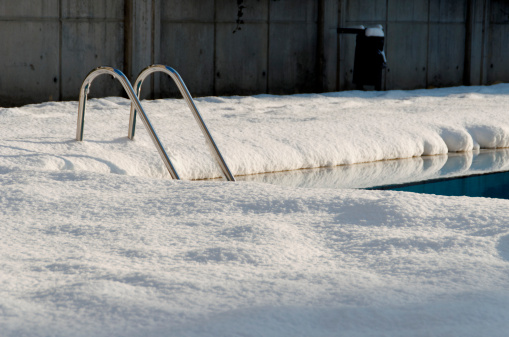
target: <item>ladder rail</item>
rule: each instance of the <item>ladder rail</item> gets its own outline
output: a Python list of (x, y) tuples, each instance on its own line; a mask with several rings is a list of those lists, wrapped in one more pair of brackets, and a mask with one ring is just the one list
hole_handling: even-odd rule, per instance
[[(176, 84), (179, 90), (186, 102), (200, 128), (201, 131), (205, 138), (211, 152), (227, 181), (235, 181), (235, 177), (234, 177), (220, 152), (196, 106), (190, 93), (181, 77), (176, 70), (168, 66), (155, 64), (148, 67), (141, 71), (136, 80), (134, 86), (136, 95), (139, 97), (141, 92), (141, 87), (147, 76), (156, 72), (163, 72), (170, 76)], [(135, 133), (136, 119), (136, 115), (138, 107), (134, 104), (131, 104), (130, 118), (129, 123), (128, 137), (133, 140)]]
[(83, 82), (80, 90), (76, 138), (77, 141), (83, 141), (84, 123), (86, 107), (86, 103), (92, 82), (98, 76), (106, 74), (110, 75), (121, 83), (131, 101), (131, 106), (134, 106), (141, 114), (141, 118), (156, 148), (168, 171), (173, 179), (180, 179), (165, 150), (140, 103), (138, 97), (126, 76), (119, 70), (111, 67), (98, 67), (89, 73)]

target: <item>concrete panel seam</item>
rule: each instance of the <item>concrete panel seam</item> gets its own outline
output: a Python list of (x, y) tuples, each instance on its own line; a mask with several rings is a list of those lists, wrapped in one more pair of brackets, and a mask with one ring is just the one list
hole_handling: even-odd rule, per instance
[(58, 53), (59, 57), (59, 85), (58, 90), (59, 100), (62, 100), (63, 96), (62, 85), (63, 81), (62, 70), (62, 60), (63, 38), (63, 32), (62, 11), (62, 0), (59, 0), (59, 49)]

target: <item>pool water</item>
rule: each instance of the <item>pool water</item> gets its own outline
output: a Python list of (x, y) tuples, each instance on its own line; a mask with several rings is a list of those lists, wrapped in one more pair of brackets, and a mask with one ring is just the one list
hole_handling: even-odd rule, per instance
[(499, 149), (460, 153), (451, 153), (443, 155), (417, 157), (397, 160), (390, 160), (323, 168), (298, 170), (235, 177), (240, 181), (252, 181), (292, 187), (336, 189), (352, 188), (357, 189), (382, 189), (436, 194), (454, 196), (462, 195), (480, 197), (509, 198), (509, 164), (509, 149)]
[(499, 172), (497, 173), (476, 175), (459, 178), (440, 179), (416, 183), (378, 187), (372, 189), (392, 190), (451, 196), (487, 197), (494, 198), (509, 199), (509, 172)]

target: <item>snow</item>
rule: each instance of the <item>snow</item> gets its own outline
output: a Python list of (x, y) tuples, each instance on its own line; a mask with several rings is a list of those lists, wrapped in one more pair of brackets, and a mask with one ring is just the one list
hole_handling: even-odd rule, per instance
[[(74, 140), (78, 102), (51, 102), (15, 108), (0, 108), (0, 337), (8, 336), (473, 336), (505, 336), (509, 327), (509, 200), (423, 195), (403, 192), (345, 189), (301, 188), (296, 185), (278, 186), (258, 182), (188, 181), (221, 176), (184, 101), (171, 99), (142, 102), (183, 181), (171, 180), (141, 122), (134, 141), (127, 140), (129, 102), (122, 98), (89, 99), (83, 143)], [(215, 97), (198, 98), (195, 102), (232, 172), (237, 175), (362, 163), (338, 167), (349, 189), (380, 182), (382, 173), (392, 173), (392, 181), (402, 181), (422, 171), (427, 176), (507, 167), (508, 151), (478, 151), (509, 146), (508, 84), (487, 87), (463, 87), (415, 91), (353, 92), (283, 96)], [(343, 180), (340, 173), (322, 183), (326, 188), (332, 180)], [(466, 150), (465, 156), (446, 153)], [(312, 170), (317, 180), (324, 171)]]
[(379, 27), (370, 27), (372, 28), (367, 28), (365, 31), (365, 36), (370, 37), (384, 37), (384, 33), (382, 29)]

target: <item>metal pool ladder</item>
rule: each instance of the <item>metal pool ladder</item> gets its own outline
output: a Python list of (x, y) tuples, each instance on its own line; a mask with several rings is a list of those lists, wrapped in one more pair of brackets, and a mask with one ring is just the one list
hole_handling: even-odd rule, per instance
[[(222, 172), (225, 178), (229, 181), (235, 181), (234, 177), (227, 165), (202, 118), (195, 104), (193, 99), (181, 77), (176, 70), (168, 66), (155, 64), (147, 67), (141, 71), (136, 80), (134, 86), (136, 94), (139, 98), (141, 91), (141, 87), (146, 77), (156, 72), (164, 72), (172, 78), (186, 102), (200, 128), (201, 131), (205, 138), (211, 152)], [(136, 115), (138, 107), (133, 100), (131, 104), (128, 137), (132, 140), (135, 133), (136, 119)]]
[[(135, 111), (140, 111), (142, 120), (168, 171), (173, 179), (180, 179), (149, 120), (134, 90), (126, 76), (119, 70), (111, 67), (110, 67), (98, 67), (90, 72), (82, 83), (79, 96), (79, 107), (77, 125), (76, 138), (79, 142), (83, 140), (84, 122), (87, 98), (92, 81), (97, 77), (104, 74), (108, 74), (119, 81), (122, 85), (131, 101), (131, 116), (137, 112)], [(131, 140), (134, 135), (134, 123), (131, 123), (131, 120), (135, 120), (135, 118), (130, 119), (130, 124), (128, 136)], [(229, 175), (225, 174), (226, 179), (230, 181), (236, 181), (223, 160), (224, 165)], [(222, 158), (218, 150), (216, 151), (222, 160)], [(220, 165), (224, 174), (223, 166)], [(206, 128), (202, 120), (203, 126)]]

